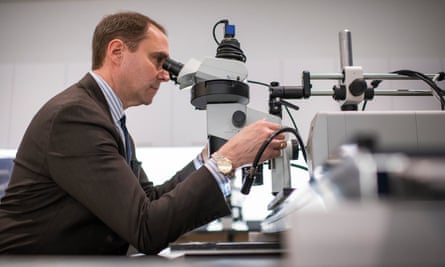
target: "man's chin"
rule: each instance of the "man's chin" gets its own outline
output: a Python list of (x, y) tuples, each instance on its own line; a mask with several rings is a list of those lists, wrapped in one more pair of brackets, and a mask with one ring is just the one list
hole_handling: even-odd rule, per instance
[(152, 104), (153, 100), (154, 99), (148, 99), (150, 100), (145, 100), (143, 104), (144, 105), (148, 105)]

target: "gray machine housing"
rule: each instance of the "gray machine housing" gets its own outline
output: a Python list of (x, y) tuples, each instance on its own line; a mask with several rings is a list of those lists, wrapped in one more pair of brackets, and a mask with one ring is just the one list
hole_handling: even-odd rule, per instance
[(339, 146), (349, 143), (359, 135), (375, 136), (378, 146), (382, 148), (398, 150), (402, 149), (417, 152), (428, 150), (434, 150), (445, 147), (445, 112), (439, 111), (368, 111), (360, 112), (321, 112), (315, 115), (314, 119), (312, 120), (307, 143), (309, 173), (313, 173), (316, 167), (333, 158), (337, 158), (337, 153)]

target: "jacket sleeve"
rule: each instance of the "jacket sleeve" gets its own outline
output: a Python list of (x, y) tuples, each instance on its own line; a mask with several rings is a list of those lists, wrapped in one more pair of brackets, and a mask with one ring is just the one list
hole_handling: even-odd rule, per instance
[(219, 217), (231, 214), (226, 202), (217, 184), (207, 169), (203, 167), (190, 173), (190, 168), (180, 173), (156, 193), (146, 193), (148, 184), (141, 185), (140, 181), (122, 155), (122, 146), (119, 135), (107, 116), (87, 105), (79, 105), (65, 108), (53, 115), (53, 119), (47, 159), (49, 170), (55, 182), (69, 194), (122, 238), (126, 240), (141, 252), (148, 254), (156, 254), (184, 233)]
[[(133, 153), (133, 159), (131, 165), (134, 174), (135, 174), (147, 196), (151, 200), (156, 200), (164, 194), (174, 189), (177, 184), (182, 182), (191, 174), (196, 171), (193, 161), (190, 162), (180, 170), (175, 173), (175, 175), (161, 184), (155, 186), (148, 178), (143, 168), (142, 167), (142, 163), (138, 161), (136, 157), (136, 153)], [(133, 152), (135, 149), (133, 146)]]

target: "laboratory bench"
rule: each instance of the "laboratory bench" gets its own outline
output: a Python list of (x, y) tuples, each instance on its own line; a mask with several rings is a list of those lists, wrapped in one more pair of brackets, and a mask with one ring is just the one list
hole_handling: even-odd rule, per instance
[(98, 257), (100, 256), (19, 256), (0, 256), (0, 266), (17, 267), (21, 266), (46, 267), (60, 266), (83, 267), (89, 266), (93, 267), (104, 266), (155, 266), (178, 267), (186, 267), (190, 266), (197, 267), (203, 266), (222, 267), (232, 267), (255, 266), (260, 267), (283, 266), (283, 259), (279, 256), (259, 256), (261, 255), (249, 256), (214, 256), (192, 257), (183, 257), (170, 259), (159, 256), (140, 256), (136, 257), (118, 256)]
[(20, 255), (9, 256), (5, 255), (0, 256), (0, 266), (16, 267), (21, 266), (43, 266), (47, 267), (56, 266), (71, 266), (75, 267), (96, 266), (158, 266), (185, 267), (214, 266), (216, 267), (235, 266), (239, 267), (248, 266), (268, 267), (273, 266), (283, 266), (286, 257), (279, 241), (279, 236), (266, 234), (255, 231), (223, 230), (217, 231), (207, 231), (204, 226), (194, 230), (184, 235), (169, 245), (170, 246), (157, 255), (146, 255), (133, 251), (129, 251), (129, 255), (125, 256), (70, 256), (28, 255), (24, 256)]

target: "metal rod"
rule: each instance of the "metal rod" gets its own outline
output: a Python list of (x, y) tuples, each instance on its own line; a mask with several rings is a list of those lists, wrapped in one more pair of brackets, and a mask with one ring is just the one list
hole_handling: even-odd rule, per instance
[[(419, 90), (407, 90), (403, 89), (397, 90), (391, 89), (393, 90), (375, 90), (374, 93), (375, 95), (379, 96), (430, 96), (432, 95), (431, 91)], [(319, 90), (311, 92), (311, 96), (332, 96), (334, 91), (330, 90), (323, 90), (319, 89)]]
[[(367, 80), (416, 80), (416, 78), (411, 77), (397, 74), (385, 73), (363, 73), (363, 78)], [(310, 79), (313, 80), (342, 80), (345, 76), (341, 73), (310, 73)], [(424, 74), (430, 78), (432, 78), (437, 74)]]
[(339, 32), (339, 39), (340, 55), (340, 59), (341, 69), (344, 69), (345, 66), (353, 66), (352, 48), (351, 33), (349, 30), (345, 29), (345, 30)]

